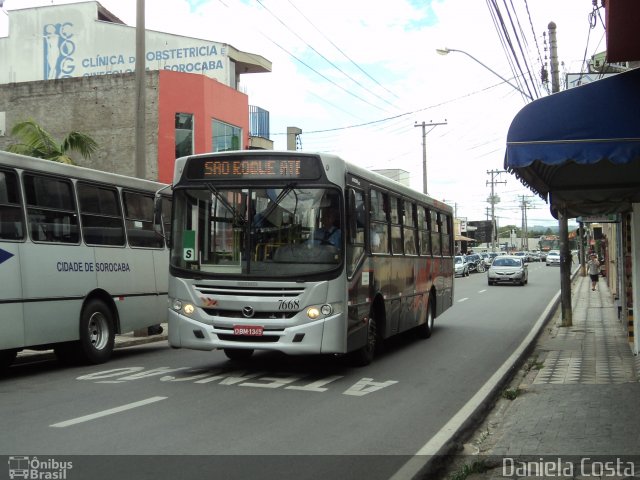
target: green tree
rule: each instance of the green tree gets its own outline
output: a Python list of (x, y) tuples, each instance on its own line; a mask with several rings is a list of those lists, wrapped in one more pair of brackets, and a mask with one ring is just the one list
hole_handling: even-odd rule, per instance
[(7, 151), (20, 154), (54, 161), (62, 163), (70, 164), (74, 163), (68, 154), (71, 151), (77, 151), (84, 159), (89, 159), (94, 152), (98, 149), (98, 144), (89, 136), (80, 132), (72, 131), (59, 143), (55, 140), (51, 134), (46, 131), (37, 123), (33, 120), (26, 120), (15, 124), (11, 130), (11, 136), (16, 137), (19, 142), (8, 145)]

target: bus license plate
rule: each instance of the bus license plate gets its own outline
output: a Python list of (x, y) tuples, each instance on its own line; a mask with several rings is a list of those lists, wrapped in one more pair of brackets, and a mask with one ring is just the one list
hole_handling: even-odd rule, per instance
[(263, 334), (264, 327), (260, 326), (234, 326), (234, 335), (253, 336), (262, 336)]

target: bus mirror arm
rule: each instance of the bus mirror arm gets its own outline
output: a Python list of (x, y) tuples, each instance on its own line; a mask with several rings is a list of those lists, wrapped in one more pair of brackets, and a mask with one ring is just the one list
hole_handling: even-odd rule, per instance
[(157, 191), (154, 200), (153, 219), (153, 223), (154, 233), (162, 238), (167, 243), (167, 239), (162, 230), (163, 221), (162, 208), (162, 198)]
[(357, 222), (356, 203), (355, 192), (352, 188), (348, 190), (347, 200), (348, 204), (347, 211), (352, 213), (348, 217), (348, 233), (351, 243), (354, 243), (356, 241), (357, 233)]

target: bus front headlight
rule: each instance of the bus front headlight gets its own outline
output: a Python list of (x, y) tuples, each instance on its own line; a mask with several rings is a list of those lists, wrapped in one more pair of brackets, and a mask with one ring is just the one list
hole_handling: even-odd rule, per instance
[(188, 302), (184, 302), (178, 299), (172, 299), (170, 304), (172, 309), (177, 312), (185, 315), (190, 316), (194, 313), (195, 309), (194, 305)]
[(331, 315), (341, 313), (342, 311), (342, 302), (338, 302), (333, 304), (326, 304), (309, 306), (306, 311), (308, 318), (312, 319), (316, 319), (320, 317), (320, 316), (327, 317)]

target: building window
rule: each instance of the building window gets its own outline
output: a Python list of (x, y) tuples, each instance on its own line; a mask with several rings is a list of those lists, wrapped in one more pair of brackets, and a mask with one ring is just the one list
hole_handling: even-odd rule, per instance
[(222, 151), (237, 150), (241, 149), (241, 128), (215, 120), (213, 120), (212, 125), (213, 138), (212, 139), (213, 151)]
[(183, 113), (175, 113), (175, 157), (178, 158), (185, 156), (191, 155), (194, 153), (193, 142), (193, 114)]

